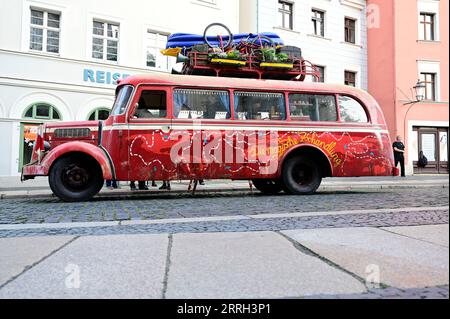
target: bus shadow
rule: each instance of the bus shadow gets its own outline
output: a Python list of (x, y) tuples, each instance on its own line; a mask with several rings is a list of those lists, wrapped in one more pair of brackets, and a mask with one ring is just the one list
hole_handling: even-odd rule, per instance
[[(261, 193), (256, 191), (252, 192), (240, 192), (228, 193), (224, 192), (218, 193), (205, 193), (201, 192), (193, 194), (189, 192), (183, 193), (157, 193), (157, 194), (150, 192), (135, 193), (116, 195), (105, 195), (97, 196), (91, 199), (90, 202), (95, 202), (129, 200), (161, 200), (165, 199), (168, 200), (191, 199), (205, 199), (228, 198), (245, 198), (249, 197), (256, 198), (270, 198), (275, 197), (298, 198), (312, 198), (322, 196), (369, 194), (374, 192), (369, 191), (345, 190), (339, 190), (337, 191), (321, 191), (311, 195), (294, 195), (283, 193), (271, 195)], [(380, 194), (380, 191), (376, 192)]]

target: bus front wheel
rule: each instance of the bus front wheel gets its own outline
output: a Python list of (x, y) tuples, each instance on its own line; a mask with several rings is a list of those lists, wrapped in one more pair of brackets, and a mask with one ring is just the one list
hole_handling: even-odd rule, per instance
[(314, 194), (318, 187), (320, 186), (322, 178), (320, 169), (317, 163), (309, 158), (296, 156), (298, 157), (292, 157), (288, 159), (283, 167), (282, 175), (284, 190), (288, 193), (296, 195), (307, 195)]
[(49, 185), (54, 194), (62, 200), (68, 202), (84, 201), (88, 200), (98, 193), (102, 187), (104, 182), (101, 167), (94, 159), (83, 155), (71, 155), (57, 160), (52, 167), (49, 176)]
[(278, 193), (282, 191), (283, 187), (281, 181), (276, 179), (253, 179), (252, 182), (256, 189), (257, 189), (264, 194), (269, 194), (273, 195)]

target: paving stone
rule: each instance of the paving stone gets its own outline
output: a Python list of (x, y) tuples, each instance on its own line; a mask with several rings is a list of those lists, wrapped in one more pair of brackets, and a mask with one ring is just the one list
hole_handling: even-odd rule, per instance
[(384, 229), (399, 234), (410, 237), (444, 246), (449, 248), (449, 224), (443, 225), (430, 225), (426, 226), (396, 227), (388, 227)]
[[(413, 288), (448, 284), (449, 279), (449, 252), (448, 248), (394, 234), (380, 229), (362, 227), (360, 228), (344, 228), (309, 230), (301, 230), (283, 231), (283, 233), (320, 255), (363, 278), (375, 278), (377, 273), (381, 283), (400, 288)], [(391, 292), (386, 289), (386, 293)]]
[(237, 233), (187, 234), (176, 234), (173, 238), (173, 242), (167, 292), (167, 298), (276, 298), (290, 296), (299, 296), (324, 293), (351, 293), (367, 291), (359, 281), (349, 275), (328, 265), (316, 258), (302, 253), (295, 248), (293, 244), (278, 234), (266, 232), (256, 233)]
[(59, 236), (57, 237), (34, 237), (12, 238), (0, 238), (0, 286), (4, 284), (9, 280), (23, 272), (26, 269), (47, 256), (67, 243), (74, 238), (69, 236)]
[(47, 259), (38, 264), (13, 281), (0, 289), (0, 298), (161, 298), (162, 294), (168, 239), (167, 235), (132, 235), (130, 236), (121, 236), (83, 237), (77, 239)]

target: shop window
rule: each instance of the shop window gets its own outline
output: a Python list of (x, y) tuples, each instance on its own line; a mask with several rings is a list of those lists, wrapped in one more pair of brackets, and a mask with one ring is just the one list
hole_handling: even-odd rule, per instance
[(60, 120), (61, 118), (60, 114), (59, 113), (52, 105), (44, 103), (38, 103), (31, 105), (24, 113), (24, 118), (36, 119), (51, 120)]
[(97, 108), (91, 112), (88, 118), (88, 120), (106, 120), (109, 116), (111, 112), (109, 109), (105, 108)]

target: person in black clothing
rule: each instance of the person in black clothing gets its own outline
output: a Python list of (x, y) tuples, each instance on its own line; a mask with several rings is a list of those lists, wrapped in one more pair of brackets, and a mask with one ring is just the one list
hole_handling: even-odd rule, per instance
[(405, 168), (404, 157), (405, 147), (403, 143), (402, 142), (402, 138), (401, 136), (397, 136), (396, 140), (393, 144), (394, 154), (395, 163), (395, 167), (397, 167), (399, 162), (400, 164), (401, 172), (401, 176), (405, 178)]

